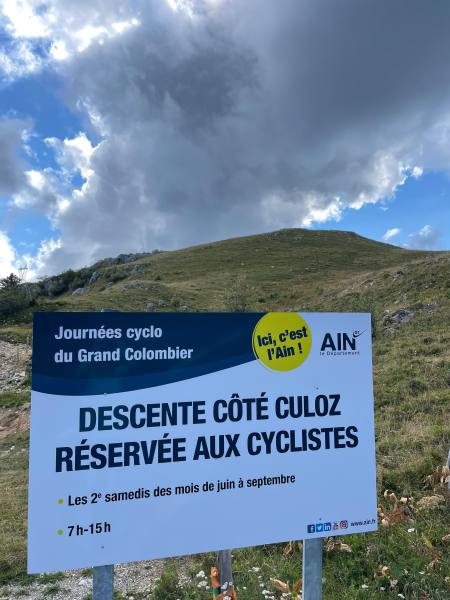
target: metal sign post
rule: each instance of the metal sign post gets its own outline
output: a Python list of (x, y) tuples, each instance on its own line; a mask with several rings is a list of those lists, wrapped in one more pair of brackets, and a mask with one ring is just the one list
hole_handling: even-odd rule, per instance
[(303, 591), (302, 600), (322, 600), (322, 566), (323, 542), (322, 538), (311, 539), (304, 540), (303, 547)]
[[(114, 588), (114, 565), (106, 565), (93, 568), (93, 600), (113, 600)], [(116, 312), (116, 311), (106, 308), (102, 308), (100, 312)]]
[(93, 567), (93, 600), (113, 600), (114, 589), (114, 565), (105, 565), (107, 566)]
[(219, 575), (221, 586), (222, 591), (225, 592), (229, 590), (233, 585), (233, 579), (231, 557), (231, 550), (223, 550), (217, 552), (217, 567), (219, 571)]

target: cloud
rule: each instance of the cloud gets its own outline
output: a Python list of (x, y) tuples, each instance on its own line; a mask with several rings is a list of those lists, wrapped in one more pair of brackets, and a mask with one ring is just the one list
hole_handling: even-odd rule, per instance
[[(62, 140), (55, 138), (48, 138), (44, 140), (47, 147), (52, 150), (57, 167), (48, 167), (43, 169), (29, 168), (28, 164), (22, 162), (17, 170), (17, 181), (14, 187), (10, 186), (14, 192), (11, 196), (10, 207), (17, 209), (32, 209), (43, 213), (57, 227), (61, 216), (69, 204), (71, 196), (75, 197), (84, 190), (84, 183), (92, 174), (89, 165), (94, 148), (84, 133), (80, 133), (75, 137)], [(74, 185), (74, 180), (77, 176), (81, 183), (81, 190)], [(6, 166), (5, 171), (10, 174), (12, 170)]]
[(425, 225), (416, 233), (410, 234), (408, 237), (408, 246), (418, 249), (434, 249), (437, 245), (442, 235), (442, 231), (438, 228), (430, 225)]
[(383, 238), (381, 238), (385, 241), (388, 241), (399, 234), (401, 231), (401, 229), (397, 227), (393, 227), (395, 228), (388, 229), (383, 236)]
[(8, 37), (6, 51), (0, 52), (0, 69), (5, 80), (11, 80), (38, 71), (51, 63), (66, 60), (75, 54), (84, 51), (94, 42), (102, 43), (138, 25), (139, 21), (134, 15), (134, 2), (99, 0), (0, 0), (0, 26)]
[[(71, 145), (67, 140), (48, 140), (58, 162), (58, 170), (43, 172), (49, 194), (38, 206), (51, 213), (59, 243), (43, 247), (40, 259), (47, 272), (84, 265), (108, 255), (157, 247), (169, 248), (287, 226), (311, 226), (315, 223), (340, 219), (345, 211), (391, 198), (408, 177), (419, 177), (424, 168), (448, 168), (450, 157), (450, 73), (444, 60), (450, 51), (450, 3), (438, 2), (432, 11), (423, 11), (422, 0), (409, 1), (407, 25), (403, 3), (381, 3), (377, 0), (346, 0), (333, 9), (327, 0), (285, 0), (281, 11), (277, 0), (226, 0), (222, 2), (194, 0), (64, 0), (21, 0), (36, 21), (33, 27), (22, 23), (11, 2), (3, 1), (4, 26), (16, 42), (44, 40), (50, 50), (46, 56), (65, 83), (65, 102), (91, 122)], [(76, 169), (82, 182), (69, 175)]]
[(8, 236), (4, 231), (0, 231), (0, 277), (5, 277), (11, 273), (16, 272), (17, 266), (17, 258), (16, 253)]
[(7, 43), (4, 48), (0, 49), (0, 78), (5, 82), (12, 81), (20, 77), (28, 75), (37, 72), (42, 66), (43, 60), (35, 50), (32, 43), (20, 40), (21, 41)]
[[(54, 254), (56, 256), (58, 249), (61, 244), (60, 240), (53, 238), (42, 241), (36, 254), (33, 255), (24, 253), (21, 258), (22, 264), (27, 266), (27, 280), (31, 281), (40, 278), (44, 278), (54, 273), (48, 272), (47, 267), (46, 259), (50, 254)], [(61, 265), (61, 268), (56, 268), (54, 272), (58, 273), (66, 269), (66, 265)]]
[(70, 175), (78, 171), (83, 178), (88, 178), (92, 174), (90, 168), (90, 162), (94, 149), (92, 144), (84, 132), (81, 132), (73, 138), (67, 138), (62, 141), (57, 138), (48, 138), (45, 140), (48, 146), (54, 150), (56, 160), (66, 175)]
[(25, 121), (17, 119), (5, 119), (0, 119), (0, 195), (5, 195), (14, 193), (20, 189), (23, 185), (25, 180), (24, 170), (25, 164), (21, 156), (21, 152), (25, 135), (30, 124)]

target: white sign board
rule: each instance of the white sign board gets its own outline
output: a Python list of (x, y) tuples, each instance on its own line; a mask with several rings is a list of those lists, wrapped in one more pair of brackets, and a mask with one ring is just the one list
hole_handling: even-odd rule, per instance
[[(365, 314), (301, 313), (234, 314), (136, 313), (36, 313), (34, 329), (29, 506), (29, 573), (51, 571), (157, 558), (284, 541), (370, 531), (377, 528), (370, 315)], [(219, 540), (215, 523), (219, 514), (221, 526)]]

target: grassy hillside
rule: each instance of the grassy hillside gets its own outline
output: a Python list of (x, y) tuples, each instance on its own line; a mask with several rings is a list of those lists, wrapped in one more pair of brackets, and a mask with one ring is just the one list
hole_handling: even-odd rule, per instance
[[(369, 311), (373, 314), (375, 394), (379, 496), (385, 523), (379, 533), (341, 538), (353, 551), (329, 546), (325, 561), (325, 598), (371, 598), (402, 597), (420, 600), (442, 600), (450, 596), (449, 544), (445, 537), (450, 533), (448, 506), (442, 500), (447, 492), (438, 475), (450, 447), (450, 253), (411, 251), (368, 240), (352, 233), (292, 230), (235, 239), (181, 250), (107, 260), (77, 272), (70, 271), (32, 287), (33, 305), (2, 316), (0, 339), (27, 343), (31, 333), (32, 310), (80, 311), (107, 308), (138, 311), (276, 310), (325, 311)], [(24, 573), (26, 461), (27, 433), (11, 428), (0, 440), (0, 580), (7, 584)], [(300, 571), (300, 552), (295, 544), (284, 552), (280, 545), (234, 552), (234, 563), (241, 600), (260, 598), (262, 588), (276, 592), (269, 577), (294, 582)], [(211, 596), (195, 583), (180, 588), (169, 571), (160, 582), (154, 598), (207, 598)], [(14, 395), (0, 395), (0, 410), (19, 411), (27, 391), (26, 384)], [(408, 499), (401, 504), (382, 496), (386, 488)], [(439, 497), (434, 508), (420, 505), (423, 497)], [(208, 568), (213, 558), (209, 556), (198, 557), (199, 565)]]
[[(203, 245), (177, 251), (124, 257), (125, 262), (106, 260), (77, 272), (68, 271), (40, 286), (37, 302), (39, 310), (96, 310), (105, 306), (122, 310), (146, 310), (148, 303), (155, 303), (158, 309), (173, 310), (185, 305), (190, 310), (225, 310), (230, 303), (228, 298), (230, 288), (246, 288), (243, 293), (250, 308), (258, 310), (277, 309), (296, 306), (302, 307), (322, 305), (328, 301), (330, 291), (342, 291), (355, 284), (354, 277), (393, 268), (406, 262), (434, 260), (437, 255), (409, 251), (363, 238), (353, 233), (300, 230), (294, 229)], [(24, 310), (7, 322), (26, 325), (31, 321), (31, 310)], [(23, 337), (25, 330), (16, 330)], [(94, 283), (88, 285), (94, 274)]]

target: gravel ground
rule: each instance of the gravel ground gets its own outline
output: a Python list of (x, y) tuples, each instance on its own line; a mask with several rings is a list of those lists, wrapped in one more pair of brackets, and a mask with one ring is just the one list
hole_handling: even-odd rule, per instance
[(30, 360), (31, 354), (31, 347), (25, 344), (14, 344), (0, 340), (0, 391), (4, 392), (9, 391), (16, 391), (23, 383), (27, 377), (26, 370)]
[[(92, 575), (84, 571), (78, 570), (65, 573), (63, 578), (56, 581), (48, 582), (45, 575), (39, 577), (30, 585), (12, 585), (0, 589), (0, 599), (10, 600), (17, 598), (24, 600), (41, 600), (45, 598), (53, 600), (85, 600), (92, 592)], [(129, 600), (133, 600), (135, 593), (150, 593), (153, 589), (165, 566), (167, 560), (156, 560), (144, 562), (115, 565), (114, 589), (120, 593)]]

